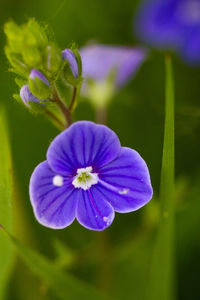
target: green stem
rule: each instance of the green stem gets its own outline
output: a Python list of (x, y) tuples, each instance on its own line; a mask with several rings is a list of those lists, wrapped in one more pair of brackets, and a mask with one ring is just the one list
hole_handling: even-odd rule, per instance
[(172, 66), (170, 56), (166, 56), (165, 62), (166, 68), (166, 81), (165, 104), (165, 118), (164, 135), (163, 152), (160, 189), (160, 203), (161, 207), (160, 220), (154, 246), (147, 290), (146, 292), (145, 299), (150, 300), (171, 300), (175, 299), (174, 278), (174, 214), (174, 142), (174, 88)]
[(52, 112), (46, 108), (45, 111), (46, 115), (55, 123), (59, 130), (60, 128), (61, 132), (65, 127), (65, 126)]
[(165, 99), (166, 97), (165, 106), (165, 118), (164, 139), (163, 150), (162, 167), (161, 178), (160, 197), (162, 200), (161, 205), (162, 203), (162, 212), (166, 214), (167, 213), (173, 213), (174, 195), (174, 154), (175, 150), (174, 141), (174, 89), (172, 65), (170, 56), (166, 56), (165, 62), (166, 66), (166, 90)]
[(66, 126), (65, 126), (66, 128), (70, 126), (72, 123), (73, 122), (72, 119), (71, 113), (67, 107), (60, 99), (57, 93), (55, 88), (54, 87), (53, 94), (53, 99), (60, 109), (64, 116), (66, 121)]
[(99, 265), (98, 284), (99, 288), (103, 293), (108, 295), (112, 295), (112, 289), (113, 281), (112, 283), (113, 273), (113, 260), (112, 251), (109, 233), (106, 231), (102, 231), (104, 232), (99, 233), (97, 237), (97, 245), (99, 260), (100, 264)]
[(74, 87), (73, 90), (72, 98), (69, 106), (69, 111), (72, 112), (74, 107), (75, 101), (76, 103), (77, 91), (77, 87)]
[(100, 107), (102, 108), (96, 108), (96, 122), (100, 124), (106, 124), (107, 120), (107, 109), (104, 107)]

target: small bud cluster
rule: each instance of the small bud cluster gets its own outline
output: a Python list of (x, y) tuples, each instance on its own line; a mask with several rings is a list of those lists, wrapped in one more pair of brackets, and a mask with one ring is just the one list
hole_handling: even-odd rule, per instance
[[(55, 43), (49, 38), (47, 27), (40, 26), (34, 19), (30, 19), (26, 24), (19, 26), (12, 21), (7, 22), (5, 25), (4, 30), (7, 37), (7, 44), (5, 48), (6, 55), (12, 67), (10, 71), (14, 72), (17, 76), (16, 81), (20, 87), (20, 97), (25, 105), (30, 108), (36, 111), (44, 111), (44, 106), (48, 108), (52, 106), (52, 103), (57, 104), (58, 96), (60, 94), (58, 82), (62, 82), (62, 85), (69, 89), (71, 85), (74, 89), (82, 83), (82, 68), (80, 55), (74, 45), (69, 49), (61, 51)], [(60, 103), (59, 107), (64, 111), (64, 104)], [(38, 108), (35, 110), (35, 102)], [(18, 95), (14, 97), (19, 97)]]

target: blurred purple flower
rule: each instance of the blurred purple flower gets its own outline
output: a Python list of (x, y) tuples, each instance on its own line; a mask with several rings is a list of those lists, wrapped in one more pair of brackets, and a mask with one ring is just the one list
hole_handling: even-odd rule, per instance
[(136, 31), (142, 40), (154, 46), (165, 49), (171, 49), (179, 52), (184, 59), (190, 63), (200, 63), (200, 0), (147, 0), (142, 4), (136, 17)]
[(75, 123), (56, 137), (51, 144), (47, 152), (47, 160), (39, 164), (33, 172), (30, 182), (30, 197), (36, 219), (44, 226), (56, 229), (61, 229), (71, 224), (76, 218), (81, 225), (89, 229), (100, 231), (108, 227), (112, 222), (114, 218), (115, 212), (125, 213), (133, 211), (138, 209), (145, 205), (152, 197), (152, 190), (149, 173), (148, 169), (145, 162), (137, 152), (129, 148), (121, 147), (118, 137), (112, 130), (103, 125), (99, 125), (86, 121), (81, 121)]
[(115, 84), (117, 88), (121, 87), (130, 79), (140, 66), (146, 57), (147, 53), (145, 49), (141, 48), (133, 47), (113, 46), (101, 45), (92, 45), (90, 46), (86, 46), (80, 49), (80, 54), (82, 59), (83, 77), (86, 79), (92, 79), (96, 81), (105, 81), (111, 73), (112, 71), (116, 72)]
[(40, 101), (41, 101), (43, 100), (39, 99), (33, 95), (30, 91), (28, 87), (28, 85), (24, 85), (24, 87), (23, 85), (20, 91), (20, 96), (22, 100), (26, 106), (30, 107), (31, 106), (27, 103), (30, 101), (31, 102), (39, 103), (40, 105)]
[(62, 51), (62, 56), (64, 60), (67, 60), (70, 66), (72, 72), (75, 78), (78, 78), (79, 74), (78, 66), (75, 54), (69, 49), (66, 49)]

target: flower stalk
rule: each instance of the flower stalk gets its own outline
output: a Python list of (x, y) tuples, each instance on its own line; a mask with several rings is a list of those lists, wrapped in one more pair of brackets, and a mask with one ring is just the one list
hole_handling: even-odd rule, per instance
[(72, 112), (73, 111), (77, 96), (77, 89), (76, 85), (73, 89), (73, 92), (71, 101), (69, 107), (69, 111)]
[(72, 123), (73, 122), (72, 120), (72, 116), (70, 110), (63, 102), (59, 97), (55, 88), (53, 90), (53, 101), (57, 104), (61, 111), (66, 121), (65, 128), (69, 127)]

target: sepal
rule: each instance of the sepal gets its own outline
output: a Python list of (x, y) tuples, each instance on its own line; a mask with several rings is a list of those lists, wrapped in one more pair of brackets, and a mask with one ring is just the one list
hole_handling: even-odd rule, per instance
[(62, 62), (62, 57), (60, 51), (60, 50), (56, 45), (52, 44), (51, 45), (47, 45), (45, 49), (44, 48), (43, 62), (45, 70), (51, 74), (56, 74), (59, 70), (61, 68)]
[(46, 99), (50, 97), (51, 93), (51, 89), (49, 81), (46, 78), (41, 72), (35, 69), (32, 69), (29, 76), (29, 81), (28, 83), (29, 89), (33, 95), (40, 99)]
[(4, 26), (4, 31), (7, 37), (9, 49), (15, 53), (19, 53), (22, 51), (24, 42), (24, 37), (23, 32), (20, 26), (19, 26), (12, 21), (8, 21)]
[(37, 23), (35, 19), (31, 18), (28, 22), (28, 23), (24, 25), (24, 34), (27, 46), (32, 47), (44, 48), (48, 43), (48, 39), (46, 34), (44, 28)]
[(22, 52), (23, 59), (26, 65), (30, 68), (35, 67), (39, 67), (41, 62), (41, 54), (37, 47), (26, 47)]
[(23, 61), (20, 55), (16, 53), (9, 51), (11, 50), (7, 47), (5, 47), (5, 52), (6, 56), (10, 63), (13, 68), (12, 71), (26, 78), (27, 77), (29, 73), (29, 69)]

